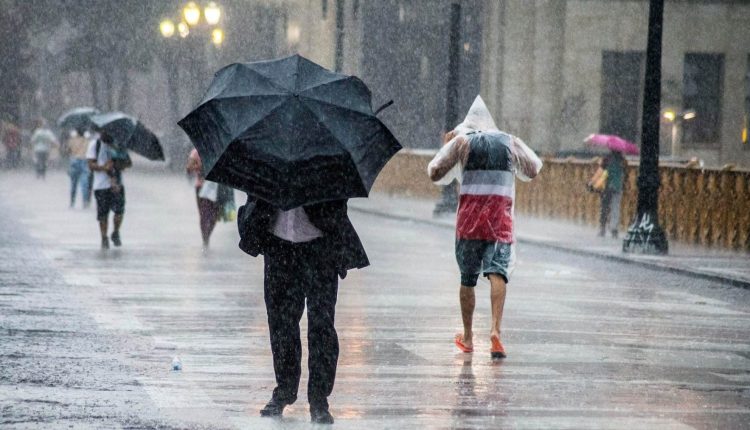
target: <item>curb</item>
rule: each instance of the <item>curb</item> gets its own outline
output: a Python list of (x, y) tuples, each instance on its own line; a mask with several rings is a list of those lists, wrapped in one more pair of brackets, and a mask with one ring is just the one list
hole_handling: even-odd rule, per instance
[[(740, 279), (709, 272), (688, 269), (661, 263), (636, 260), (627, 257), (614, 254), (605, 254), (567, 246), (536, 239), (532, 239), (519, 234), (518, 242), (539, 246), (579, 255), (630, 264), (670, 273), (689, 276), (728, 284), (732, 286), (750, 290), (750, 280)], [(414, 222), (445, 228), (454, 229), (453, 224), (430, 219), (422, 219), (406, 215), (401, 215), (373, 209), (358, 207), (350, 204), (349, 208), (357, 212), (401, 221)]]

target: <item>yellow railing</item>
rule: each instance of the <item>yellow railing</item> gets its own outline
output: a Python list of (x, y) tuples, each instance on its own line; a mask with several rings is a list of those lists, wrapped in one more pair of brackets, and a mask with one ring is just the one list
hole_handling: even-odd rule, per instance
[[(667, 166), (660, 166), (661, 184), (659, 199), (659, 212), (660, 222), (667, 233), (669, 239), (685, 243), (732, 249), (750, 250), (750, 170), (734, 171)], [(520, 213), (549, 218), (562, 219), (594, 226), (598, 224), (599, 196), (586, 190), (586, 184), (598, 166), (594, 160), (547, 159), (540, 175), (530, 183), (517, 182), (516, 211)], [(375, 186), (376, 191), (434, 198), (439, 195), (439, 188), (434, 186), (426, 176), (426, 166), (434, 152), (405, 150), (396, 155), (384, 169)], [(637, 165), (630, 165), (627, 170), (622, 205), (621, 228), (625, 229), (635, 213), (637, 192), (636, 182)]]
[[(733, 249), (750, 250), (750, 171), (730, 171), (714, 169), (701, 169), (672, 166), (660, 166), (661, 184), (659, 199), (659, 219), (669, 238), (680, 242)], [(518, 212), (532, 215), (573, 221), (593, 225), (598, 225), (599, 195), (586, 191), (585, 185), (598, 166), (594, 161), (556, 160), (545, 160), (545, 165), (541, 175), (530, 183), (518, 182), (516, 208)], [(630, 165), (627, 170), (623, 193), (621, 226), (624, 230), (632, 219), (636, 209), (637, 189), (636, 185), (637, 165)]]

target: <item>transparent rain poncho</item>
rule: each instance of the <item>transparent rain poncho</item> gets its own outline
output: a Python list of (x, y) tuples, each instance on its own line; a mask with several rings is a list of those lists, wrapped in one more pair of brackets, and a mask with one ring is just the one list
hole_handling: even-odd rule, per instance
[[(439, 151), (428, 166), (428, 173), (432, 179), (436, 171), (443, 170), (447, 164), (451, 165), (449, 171), (435, 180), (436, 185), (448, 185), (455, 179), (461, 181), (465, 159), (462, 155), (461, 141), (466, 141), (468, 134), (474, 132), (496, 132), (505, 133), (498, 129), (491, 115), (482, 98), (478, 95), (469, 110), (463, 122), (454, 128), (452, 132), (453, 136)], [(512, 147), (514, 172), (516, 176), (523, 181), (529, 181), (538, 174), (542, 167), (542, 161), (520, 138), (511, 135), (513, 143)]]
[[(470, 150), (470, 133), (479, 132), (504, 134), (509, 138), (512, 157), (512, 171), (515, 176), (523, 181), (529, 181), (537, 175), (541, 169), (543, 163), (536, 154), (519, 138), (503, 132), (498, 129), (490, 113), (481, 97), (477, 96), (463, 122), (447, 135), (451, 138), (438, 152), (428, 166), (428, 173), (431, 179), (438, 185), (448, 185), (454, 180), (462, 181), (464, 169)], [(512, 271), (515, 265), (515, 233), (511, 242), (511, 255), (508, 270)], [(508, 216), (514, 225), (514, 204), (510, 209)], [(511, 197), (515, 201), (514, 190)], [(457, 235), (460, 230), (457, 223)]]

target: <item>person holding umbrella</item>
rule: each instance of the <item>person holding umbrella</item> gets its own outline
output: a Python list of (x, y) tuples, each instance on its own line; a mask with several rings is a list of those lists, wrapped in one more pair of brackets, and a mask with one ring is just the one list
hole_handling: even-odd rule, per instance
[(131, 150), (153, 160), (164, 160), (163, 151), (156, 136), (137, 119), (121, 112), (112, 112), (91, 116), (90, 120), (99, 135), (99, 139), (91, 142), (87, 152), (87, 157), (90, 169), (94, 174), (93, 188), (97, 205), (97, 217), (99, 221), (102, 238), (102, 249), (109, 249), (109, 241), (107, 237), (108, 227), (108, 215), (111, 210), (114, 214), (113, 222), (114, 228), (111, 238), (113, 244), (117, 247), (121, 246), (120, 228), (123, 220), (125, 207), (125, 191), (122, 179), (122, 171), (132, 166), (132, 162), (127, 151)]
[(609, 149), (609, 154), (603, 158), (597, 171), (587, 185), (592, 190), (594, 183), (603, 179), (604, 183), (603, 189), (599, 190), (600, 196), (599, 236), (604, 238), (608, 225), (613, 239), (618, 237), (623, 189), (624, 185), (625, 170), (628, 164), (622, 153), (636, 155), (640, 152), (636, 145), (618, 136), (599, 134), (592, 134), (586, 138), (584, 142), (590, 145)]
[(233, 64), (217, 72), (205, 98), (196, 109), (179, 122), (196, 147), (207, 173), (206, 178), (248, 192), (247, 203), (238, 211), (239, 247), (251, 256), (264, 256), (264, 291), (276, 383), (271, 399), (260, 412), (263, 417), (281, 416), (286, 406), (295, 402), (301, 375), (301, 347), (299, 323), (306, 306), (308, 318), (309, 375), (307, 392), (312, 423), (333, 424), (328, 401), (334, 385), (339, 349), (334, 320), (339, 277), (343, 279), (349, 270), (368, 266), (369, 262), (361, 242), (347, 214), (347, 198), (366, 197), (381, 168), (402, 147), (372, 110), (369, 90), (358, 78), (331, 72), (297, 54), (278, 60)]
[(113, 212), (113, 231), (111, 235), (112, 243), (117, 247), (121, 246), (120, 228), (123, 222), (125, 207), (125, 190), (122, 184), (122, 170), (131, 167), (132, 163), (129, 158), (120, 161), (116, 165), (112, 155), (114, 151), (112, 147), (113, 139), (106, 131), (101, 131), (98, 139), (90, 143), (86, 154), (89, 169), (93, 174), (93, 187), (97, 208), (97, 218), (100, 228), (102, 249), (109, 249), (108, 226), (109, 211)]
[(464, 331), (455, 335), (454, 343), (464, 353), (474, 352), (473, 325), (473, 314), (475, 306), (475, 288), (480, 273), (490, 280), (492, 318), (490, 332), (491, 358), (504, 358), (506, 353), (500, 338), (501, 326), (506, 290), (515, 259), (513, 220), (514, 216), (515, 177), (527, 181), (537, 176), (542, 166), (541, 160), (519, 138), (499, 131), (481, 97), (477, 96), (463, 122), (445, 136), (445, 144), (428, 166), (428, 174), (431, 180), (441, 183), (449, 183), (454, 179), (460, 179), (461, 184), (456, 226), (455, 254), (461, 274), (460, 303)]

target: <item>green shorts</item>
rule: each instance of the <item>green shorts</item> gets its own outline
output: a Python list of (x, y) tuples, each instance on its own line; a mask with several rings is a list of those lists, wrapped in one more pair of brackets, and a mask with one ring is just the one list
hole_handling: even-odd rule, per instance
[(512, 252), (512, 244), (493, 241), (457, 239), (455, 247), (456, 257), (461, 275), (461, 286), (471, 287), (475, 287), (480, 273), (487, 277), (491, 274), (496, 274), (502, 276), (507, 284), (509, 281), (509, 270), (511, 262)]

